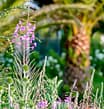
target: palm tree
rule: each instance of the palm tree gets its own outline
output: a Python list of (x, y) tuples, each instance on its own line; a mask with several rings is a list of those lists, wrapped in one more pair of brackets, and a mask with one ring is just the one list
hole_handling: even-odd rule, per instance
[[(104, 10), (103, 5), (104, 7), (104, 1), (101, 1), (99, 2), (95, 0), (92, 1), (94, 2), (90, 2), (89, 5), (92, 5), (93, 10), (91, 11), (86, 10), (82, 13), (80, 12), (74, 16), (77, 17), (81, 24), (82, 25), (73, 25), (73, 37), (70, 39), (68, 36), (66, 42), (67, 55), (66, 59), (67, 63), (66, 69), (64, 75), (64, 82), (67, 84), (74, 84), (75, 81), (76, 83), (76, 85), (75, 90), (76, 88), (81, 91), (85, 88), (86, 79), (87, 80), (88, 80), (90, 75), (89, 74), (89, 69), (88, 71), (90, 64), (89, 56), (90, 54), (90, 42), (91, 32), (96, 23), (101, 19), (104, 14), (103, 12)], [(75, 14), (74, 11), (73, 14)]]
[[(103, 8), (104, 4), (104, 0), (99, 0), (101, 1), (95, 0), (91, 0), (87, 1), (85, 0), (81, 0), (77, 2), (72, 2), (75, 0), (53, 0), (54, 2), (54, 4), (48, 5), (43, 7), (36, 11), (30, 10), (30, 20), (35, 20), (37, 23), (37, 27), (36, 31), (40, 30), (40, 29), (52, 26), (58, 25), (64, 28), (66, 34), (65, 34), (67, 37), (65, 42), (66, 42), (67, 57), (66, 58), (67, 63), (66, 64), (66, 69), (64, 75), (64, 82), (69, 85), (70, 83), (71, 85), (73, 84), (75, 80), (77, 80), (76, 85), (79, 89), (83, 89), (85, 84), (84, 85), (85, 82), (88, 78), (89, 73), (87, 71), (88, 67), (89, 69), (90, 62), (89, 58), (90, 48), (90, 38), (92, 29), (99, 20), (103, 18), (104, 14), (104, 10)], [(2, 18), (0, 19), (2, 22), (0, 26), (0, 35), (4, 35), (5, 36), (9, 34), (13, 31), (15, 26), (19, 19), (20, 18), (26, 18), (28, 11), (24, 9), (17, 9), (16, 11), (12, 9), (11, 9), (5, 18)], [(71, 39), (68, 31), (70, 30), (65, 28), (66, 26), (68, 27), (71, 25), (73, 36)], [(8, 20), (11, 18), (11, 15), (15, 17), (12, 18), (12, 20)]]
[[(14, 13), (12, 13), (16, 6), (16, 8), (21, 8), (17, 6), (21, 6), (25, 1), (26, 0), (0, 0), (0, 27), (1, 25), (0, 32), (0, 44), (1, 48), (0, 46), (0, 52), (2, 52), (6, 50), (4, 49), (8, 47), (8, 43), (7, 38), (9, 38), (4, 36), (10, 36), (9, 35), (9, 33), (11, 32), (6, 32), (6, 35), (4, 34), (2, 34), (2, 30), (5, 30), (3, 31), (7, 30), (7, 31), (11, 28), (7, 28), (9, 27), (7, 26), (9, 22), (10, 23), (13, 24), (11, 22), (11, 18), (12, 20), (15, 15)], [(18, 16), (18, 12), (20, 14), (19, 12), (21, 11), (17, 10), (16, 14), (17, 13)], [(5, 26), (3, 27), (4, 24)], [(7, 25), (5, 25), (6, 24), (7, 23)], [(10, 26), (12, 27), (12, 25)]]

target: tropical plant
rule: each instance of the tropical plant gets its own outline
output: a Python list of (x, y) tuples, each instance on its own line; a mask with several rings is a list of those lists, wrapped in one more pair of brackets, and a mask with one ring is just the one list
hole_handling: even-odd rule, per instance
[[(88, 81), (89, 76), (88, 71), (89, 73), (89, 68), (90, 62), (89, 58), (90, 52), (90, 38), (92, 29), (100, 19), (102, 19), (103, 12), (103, 8), (104, 2), (100, 2), (96, 0), (89, 0), (92, 1), (88, 3), (83, 0), (84, 4), (91, 6), (93, 8), (91, 12), (91, 10), (83, 10), (79, 12), (78, 11), (72, 12), (71, 11), (72, 16), (77, 17), (77, 21), (78, 19), (80, 23), (80, 25), (73, 25), (73, 33), (71, 33), (67, 29), (67, 35), (68, 35), (66, 43), (67, 55), (66, 59), (67, 63), (67, 65), (64, 77), (65, 83), (70, 84), (70, 83), (74, 83), (75, 80), (77, 80), (76, 84), (77, 88), (81, 89), (85, 88), (85, 86), (84, 84), (87, 79)], [(70, 33), (71, 34), (74, 37), (70, 37)]]

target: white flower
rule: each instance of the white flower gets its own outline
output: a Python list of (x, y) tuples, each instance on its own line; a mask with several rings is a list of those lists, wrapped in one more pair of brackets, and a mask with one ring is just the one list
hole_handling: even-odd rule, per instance
[(88, 58), (91, 60), (94, 58), (91, 56)]
[(48, 60), (46, 66), (50, 66), (50, 64)]
[(66, 55), (67, 54), (63, 52), (61, 55), (64, 59)]
[(63, 76), (63, 72), (61, 70), (59, 73), (60, 78), (61, 77)]
[(96, 49), (95, 52), (95, 54), (98, 54), (100, 52), (99, 49)]
[(57, 63), (55, 67), (58, 71), (60, 69), (60, 65), (58, 64)]
[(54, 62), (52, 61), (54, 60), (52, 56), (49, 56), (48, 59), (50, 62)]
[(102, 34), (101, 37), (101, 44), (104, 44), (104, 34)]
[(101, 72), (99, 72), (99, 76), (103, 76), (103, 73)]
[(104, 59), (104, 54), (102, 53), (98, 53), (97, 55), (96, 53), (96, 58), (100, 60)]
[(7, 60), (11, 63), (14, 61), (11, 59)]
[(57, 63), (58, 62), (57, 59), (54, 59), (54, 63)]

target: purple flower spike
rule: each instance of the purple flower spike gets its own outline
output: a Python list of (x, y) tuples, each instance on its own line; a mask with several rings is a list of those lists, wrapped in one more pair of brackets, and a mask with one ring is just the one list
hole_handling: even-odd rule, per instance
[(42, 101), (38, 102), (37, 107), (39, 109), (46, 109), (48, 106), (48, 102), (44, 100), (45, 101)]
[(30, 39), (30, 43), (32, 43), (32, 39)]
[(31, 27), (29, 26), (32, 26), (32, 24), (28, 22), (27, 25), (27, 26)]
[(31, 35), (33, 34), (33, 31), (29, 29), (28, 31), (30, 36)]
[(24, 40), (29, 40), (29, 36), (25, 35), (23, 36)]
[(33, 32), (32, 37), (33, 41), (35, 37), (35, 36)]
[(69, 103), (71, 102), (71, 97), (65, 97), (65, 98), (64, 102)]
[(13, 35), (15, 36), (13, 37), (18, 37), (18, 33), (16, 32), (15, 31)]
[(35, 24), (32, 28), (32, 30), (33, 32), (36, 28)]
[(20, 29), (20, 31), (25, 31), (25, 26), (21, 26)]
[(12, 42), (18, 45), (19, 46), (20, 45), (21, 47), (21, 45), (16, 43), (21, 43), (21, 41), (25, 41), (25, 43), (28, 43), (26, 44), (31, 46), (32, 44), (32, 47), (29, 47), (33, 50), (37, 45), (36, 43), (32, 43), (35, 41), (34, 29), (35, 31), (35, 25), (33, 25), (30, 23), (29, 22), (25, 25), (23, 25), (22, 21), (19, 21), (19, 22), (16, 27), (13, 35), (14, 36)]

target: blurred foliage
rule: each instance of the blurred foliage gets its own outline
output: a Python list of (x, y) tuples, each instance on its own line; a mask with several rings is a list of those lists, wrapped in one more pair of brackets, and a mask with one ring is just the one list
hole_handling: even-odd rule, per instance
[[(35, 11), (31, 10), (29, 10), (30, 12), (30, 20), (33, 21), (35, 20), (37, 23), (37, 30), (41, 29), (42, 28), (50, 27), (52, 25), (68, 24), (73, 23), (73, 18), (75, 18), (71, 16), (73, 16), (72, 13), (76, 13), (77, 8), (79, 12), (85, 10), (81, 10), (84, 9), (90, 11), (92, 10), (92, 7), (82, 3), (80, 4), (81, 3), (72, 4), (68, 4), (70, 3), (66, 1), (64, 4), (54, 4), (47, 6), (43, 7), (40, 9)], [(24, 2), (26, 1), (22, 0), (20, 1), (16, 0), (10, 3), (9, 4), (8, 8), (13, 8), (9, 10), (10, 9), (4, 10), (2, 8), (1, 14), (0, 14), (2, 17), (0, 19), (1, 23), (2, 22), (0, 26), (0, 35), (4, 35), (5, 37), (9, 36), (9, 37), (13, 36), (11, 34), (13, 31), (15, 26), (18, 21), (19, 20), (23, 18), (23, 19), (25, 18), (26, 20), (26, 16), (28, 13), (29, 12), (25, 10)], [(71, 12), (72, 11), (71, 15), (70, 13), (69, 15), (69, 8)], [(65, 15), (60, 14), (63, 13), (64, 11)], [(2, 14), (3, 12), (5, 16), (2, 16)], [(74, 19), (76, 23), (77, 22), (78, 24), (77, 20)], [(56, 13), (57, 11), (57, 14), (54, 14), (54, 12)], [(67, 6), (65, 5), (67, 2)], [(47, 19), (47, 15), (49, 16)], [(63, 10), (65, 9), (66, 11)], [(33, 14), (34, 13), (36, 14)]]
[[(95, 73), (93, 82), (94, 84), (94, 90), (93, 88), (94, 93), (95, 93), (97, 89), (101, 89), (101, 83), (104, 82), (104, 67), (103, 69), (104, 63), (104, 34), (103, 36), (104, 33), (101, 32), (103, 32), (101, 27), (101, 30), (99, 26), (99, 30), (98, 28), (97, 31), (92, 34), (91, 41), (91, 48), (90, 55), (91, 65), (91, 69), (95, 69)], [(100, 94), (100, 91), (99, 92)], [(104, 96), (104, 93), (103, 94)]]
[(46, 75), (47, 73), (48, 77), (54, 78), (52, 77), (58, 76), (60, 80), (61, 79), (63, 78), (63, 76), (65, 65), (65, 58), (66, 54), (64, 52), (59, 55), (52, 50), (50, 50), (47, 62), (46, 71)]
[(19, 6), (23, 4), (26, 0), (1, 0), (0, 3), (0, 11), (2, 11), (2, 10), (10, 8), (15, 6)]
[(92, 66), (93, 67), (97, 70), (98, 73), (99, 71), (99, 74), (104, 76), (104, 68), (103, 70), (104, 62), (104, 37), (103, 33), (97, 32), (95, 32), (92, 37), (91, 40), (91, 54), (90, 58)]

